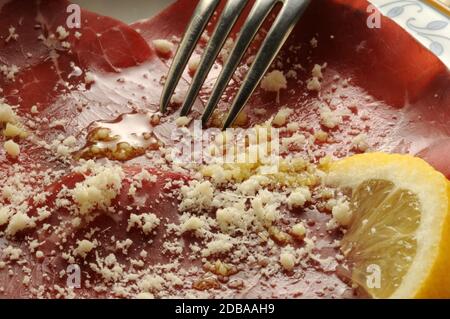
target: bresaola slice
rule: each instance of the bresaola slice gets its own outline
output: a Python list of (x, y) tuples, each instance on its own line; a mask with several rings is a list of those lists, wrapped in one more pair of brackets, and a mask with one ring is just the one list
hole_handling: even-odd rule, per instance
[[(320, 148), (324, 151), (340, 157), (352, 154), (352, 139), (361, 133), (366, 135), (375, 150), (416, 154), (433, 144), (434, 153), (428, 159), (431, 163), (441, 162), (437, 167), (449, 177), (450, 173), (442, 164), (445, 147), (439, 148), (439, 142), (450, 135), (450, 119), (448, 109), (450, 102), (450, 75), (447, 68), (430, 52), (385, 16), (381, 18), (381, 28), (369, 28), (366, 23), (370, 17), (366, 10), (370, 3), (364, 0), (346, 1), (314, 1), (306, 12), (288, 40), (271, 69), (281, 69), (284, 74), (295, 78), (288, 79), (288, 89), (280, 92), (280, 102), (276, 104), (276, 95), (257, 89), (246, 108), (250, 126), (269, 118), (281, 107), (286, 106), (296, 110), (299, 121), (306, 121), (311, 128), (329, 130), (320, 123), (317, 103), (323, 103), (331, 109), (350, 114), (352, 121), (361, 121), (367, 125), (346, 125), (338, 129), (336, 143)], [(193, 2), (180, 0), (152, 20), (132, 24), (150, 43), (157, 38), (181, 37), (195, 7)], [(219, 107), (219, 113), (225, 114), (250, 64), (246, 62), (240, 67)], [(324, 77), (320, 93), (307, 90), (306, 85), (314, 65), (328, 63), (323, 70)], [(210, 89), (220, 69), (218, 62), (209, 76), (201, 95), (202, 100), (206, 101)], [(262, 116), (254, 114), (254, 109), (266, 109), (266, 114)], [(216, 17), (207, 29), (210, 33), (213, 29)], [(258, 49), (252, 46), (250, 55)], [(355, 128), (359, 126), (359, 133)]]
[[(105, 208), (93, 212), (94, 219), (74, 227), (72, 211), (54, 207), (56, 195), (64, 189), (69, 191), (90, 177), (78, 174), (75, 161), (57, 157), (54, 149), (48, 147), (59, 135), (75, 137), (77, 148), (82, 148), (91, 125), (103, 121), (113, 121), (125, 113), (135, 112), (144, 113), (157, 111), (160, 94), (171, 58), (156, 55), (151, 48), (155, 39), (163, 38), (176, 42), (181, 35), (195, 6), (194, 1), (179, 1), (155, 18), (128, 26), (112, 19), (82, 11), (82, 23), (77, 35), (72, 30), (67, 38), (58, 39), (57, 28), (65, 23), (67, 1), (42, 1), (33, 3), (23, 20), (14, 15), (21, 1), (4, 2), (0, 14), (12, 26), (19, 37), (0, 44), (1, 62), (8, 66), (15, 63), (19, 70), (13, 79), (2, 78), (0, 82), (7, 102), (18, 106), (18, 112), (23, 118), (46, 117), (51, 120), (38, 123), (38, 129), (29, 129), (37, 138), (33, 141), (21, 142), (21, 156), (16, 160), (6, 159), (0, 163), (2, 177), (17, 184), (16, 190), (25, 185), (27, 197), (19, 203), (30, 217), (38, 217), (37, 207), (49, 206), (51, 213), (47, 220), (38, 221), (36, 226), (0, 240), (0, 251), (9, 259), (19, 246), (29, 266), (10, 261), (0, 272), (5, 296), (68, 297), (65, 290), (68, 260), (55, 251), (73, 252), (81, 240), (96, 241), (97, 249), (86, 252), (86, 257), (78, 256), (75, 261), (83, 264), (83, 279), (100, 282), (103, 287), (97, 290), (87, 285), (74, 293), (79, 297), (131, 297), (126, 288), (133, 290), (133, 282), (112, 283), (104, 279), (117, 263), (131, 265), (126, 256), (136, 259), (136, 269), (157, 263), (167, 261), (171, 247), (163, 245), (171, 238), (161, 232), (168, 222), (177, 224), (179, 218), (176, 206), (179, 198), (170, 197), (171, 190), (188, 181), (188, 177), (146, 168), (155, 165), (154, 159), (142, 156), (122, 165), (125, 176), (130, 179), (144, 170), (158, 176), (157, 181), (143, 184), (141, 201), (129, 197), (130, 180), (123, 180), (118, 197), (111, 199), (111, 211)], [(288, 41), (272, 68), (282, 71), (288, 79), (288, 88), (277, 93), (257, 89), (249, 104), (246, 127), (267, 120), (284, 105), (295, 110), (289, 121), (300, 123), (299, 132), (312, 137), (317, 130), (328, 134), (326, 139), (308, 146), (308, 155), (318, 160), (329, 154), (340, 158), (364, 150), (366, 144), (375, 150), (415, 153), (425, 148), (420, 154), (444, 173), (450, 173), (444, 155), (448, 150), (449, 73), (440, 62), (393, 23), (383, 18), (381, 30), (366, 29), (366, 1), (334, 1), (314, 1)], [(219, 296), (266, 297), (341, 297), (347, 294), (348, 285), (339, 280), (332, 264), (329, 271), (318, 263), (302, 271), (303, 280), (294, 279), (280, 272), (268, 282), (256, 271), (240, 272), (229, 282), (198, 278), (205, 270), (186, 274), (186, 283), (176, 283), (164, 292), (175, 297), (180, 290), (205, 289), (205, 298), (209, 287)], [(329, 216), (318, 212), (314, 205), (289, 216), (295, 220), (300, 216), (311, 223), (314, 235), (319, 237), (319, 248), (321, 256), (334, 256), (338, 249), (331, 244), (337, 234), (325, 232)], [(128, 228), (128, 218), (133, 214), (152, 213), (162, 220), (155, 234), (144, 234), (139, 227)], [(218, 111), (225, 111), (251, 63), (251, 56), (258, 49), (255, 44), (230, 85)], [(306, 89), (312, 68), (320, 64), (323, 77), (320, 91)], [(204, 102), (221, 65), (219, 60), (199, 98)], [(163, 124), (159, 135), (168, 140), (174, 127), (172, 114)], [(43, 256), (39, 256), (22, 242), (35, 236)], [(133, 291), (152, 291), (152, 285), (160, 279), (152, 276)], [(63, 225), (69, 235), (64, 242), (52, 228)], [(182, 269), (202, 264), (183, 255)], [(340, 117), (338, 126), (329, 125), (328, 111)], [(34, 203), (45, 190), (50, 194), (41, 204)], [(196, 243), (195, 236), (183, 235), (186, 244)], [(179, 91), (187, 90), (187, 82), (182, 80)], [(37, 105), (39, 115), (31, 114), (32, 105)], [(354, 141), (359, 135), (366, 135), (366, 140)], [(117, 253), (115, 259), (107, 258), (109, 252)], [(134, 241), (127, 253), (127, 239)], [(294, 154), (302, 155), (302, 148), (297, 147)], [(31, 176), (19, 182), (29, 171)], [(141, 248), (150, 250), (141, 256)], [(326, 20), (317, 21), (319, 13)], [(2, 205), (12, 204), (2, 198)], [(37, 18), (38, 27), (30, 22)], [(240, 278), (246, 286), (238, 286)], [(20, 275), (10, 277), (9, 271)], [(5, 29), (4, 40), (10, 35)], [(410, 54), (405, 58), (402, 54), (406, 51)]]
[[(8, 66), (15, 65), (19, 70), (11, 81), (2, 77), (1, 82), (3, 94), (11, 105), (20, 104), (21, 111), (28, 112), (32, 105), (36, 105), (40, 111), (44, 110), (47, 106), (53, 102), (56, 96), (71, 90), (68, 86), (83, 83), (87, 72), (119, 72), (123, 68), (134, 66), (149, 60), (153, 55), (152, 51), (139, 35), (133, 30), (124, 24), (111, 18), (101, 16), (82, 10), (80, 14), (81, 29), (68, 29), (66, 22), (70, 14), (66, 11), (71, 2), (65, 1), (32, 1), (27, 4), (27, 10), (22, 10), (24, 4), (20, 1), (2, 1), (0, 15), (4, 29), (0, 46), (1, 64)], [(6, 41), (8, 34), (9, 26), (13, 27), (18, 38)], [(80, 69), (81, 74), (74, 74), (70, 62)]]
[[(12, 277), (2, 270), (2, 285), (6, 290), (2, 292), (10, 297), (57, 297), (61, 295), (81, 297), (132, 297), (133, 288), (127, 293), (121, 294), (119, 288), (126, 292), (125, 271), (135, 275), (130, 275), (129, 284), (130, 288), (135, 285), (138, 278), (145, 276), (143, 270), (168, 264), (173, 260), (179, 260), (179, 256), (163, 253), (164, 242), (169, 241), (171, 237), (165, 230), (170, 223), (179, 224), (179, 217), (177, 209), (177, 198), (172, 193), (189, 179), (179, 174), (124, 166), (123, 169), (114, 168), (114, 172), (121, 172), (120, 187), (111, 199), (110, 208), (105, 210), (95, 205), (88, 211), (80, 215), (69, 209), (74, 203), (75, 190), (87, 180), (95, 175), (94, 170), (101, 174), (102, 168), (89, 162), (85, 169), (65, 176), (44, 190), (44, 200), (37, 202), (36, 198), (28, 200), (30, 206), (27, 216), (35, 220), (33, 227), (23, 229), (14, 234), (14, 239), (7, 242), (2, 239), (2, 249), (8, 245), (20, 250), (21, 260), (28, 260), (27, 267), (17, 263), (5, 256), (8, 263), (5, 267), (16, 274)], [(67, 282), (71, 264), (79, 266), (81, 270), (82, 288), (68, 287)], [(102, 269), (101, 265), (112, 252), (117, 259), (117, 263)], [(177, 267), (189, 267), (196, 263), (185, 258)], [(21, 289), (23, 282), (30, 280), (27, 289)], [(117, 269), (118, 265), (123, 268), (123, 272), (114, 273)], [(95, 245), (95, 251), (88, 248), (90, 244)], [(143, 216), (151, 216), (146, 221)], [(122, 278), (118, 283), (116, 276)], [(91, 290), (90, 285), (98, 288)]]
[(11, 13), (19, 11), (20, 1), (10, 1), (2, 6), (1, 13), (7, 25), (16, 26), (14, 32), (18, 35), (17, 39), (2, 41), (0, 51), (2, 64), (8, 68), (14, 65), (18, 70), (13, 78), (1, 77), (1, 83), (6, 104), (17, 105), (16, 112), (23, 117), (22, 123), (33, 132), (33, 142), (24, 141), (22, 147), (22, 156), (16, 161), (25, 166), (32, 166), (38, 161), (48, 168), (47, 164), (57, 166), (52, 157), (54, 152), (51, 148), (56, 138), (62, 134), (76, 137), (76, 148), (82, 148), (90, 125), (97, 121), (111, 121), (125, 113), (139, 112), (144, 113), (157, 111), (160, 93), (162, 89), (160, 82), (167, 72), (167, 67), (161, 62), (140, 35), (128, 26), (116, 20), (81, 10), (81, 29), (70, 29), (65, 25), (69, 14), (66, 10), (70, 3), (66, 1), (44, 1), (30, 3), (30, 9), (19, 16)]
[[(145, 62), (153, 56), (152, 51), (137, 33), (119, 21), (87, 12), (81, 10), (81, 29), (69, 29), (65, 23), (69, 14), (66, 10), (70, 3), (66, 1), (30, 1), (26, 11), (22, 10), (23, 3), (19, 1), (3, 1), (0, 13), (7, 33), (12, 26), (17, 38), (6, 41), (8, 33), (3, 35), (0, 44), (1, 65), (7, 68), (16, 67), (19, 71), (12, 77), (2, 76), (0, 80), (3, 96), (6, 103), (18, 106), (17, 114), (24, 117), (23, 123), (27, 126), (27, 119), (33, 120), (37, 133), (52, 134), (43, 140), (50, 145), (55, 135), (61, 133), (61, 125), (52, 126), (53, 121), (61, 120), (54, 111), (46, 112), (49, 107), (58, 103), (61, 98), (66, 101), (62, 104), (64, 120), (70, 123), (70, 109), (76, 109), (77, 103), (71, 102), (71, 91), (83, 90), (89, 74), (97, 72), (117, 72), (122, 69)], [(37, 162), (46, 162), (49, 158), (44, 149), (35, 143), (26, 142), (22, 150), (23, 156), (18, 161), (23, 165), (32, 165)], [(33, 105), (38, 114), (30, 112)], [(69, 129), (71, 125), (62, 125)], [(41, 118), (34, 123), (36, 117)], [(114, 41), (114, 46), (109, 45)]]
[[(63, 176), (71, 171), (69, 162), (57, 158), (52, 150), (48, 148), (56, 136), (64, 134), (82, 135), (90, 123), (99, 120), (112, 120), (119, 114), (133, 111), (135, 106), (129, 104), (132, 97), (144, 106), (143, 111), (147, 111), (150, 104), (156, 111), (161, 87), (159, 83), (161, 77), (167, 70), (165, 66), (157, 60), (145, 41), (135, 31), (124, 24), (111, 18), (99, 16), (85, 11), (81, 12), (82, 21), (80, 29), (74, 30), (65, 29), (70, 35), (59, 40), (58, 27), (64, 27), (67, 14), (66, 9), (70, 2), (63, 1), (38, 1), (30, 3), (29, 10), (23, 11), (19, 7), (23, 5), (20, 1), (5, 1), (2, 5), (0, 14), (6, 26), (14, 26), (18, 37), (9, 41), (3, 41), (8, 35), (2, 38), (0, 51), (2, 65), (9, 67), (14, 64), (20, 71), (9, 79), (5, 76), (1, 76), (2, 95), (7, 103), (19, 106), (15, 109), (22, 121), (33, 135), (28, 141), (21, 141), (21, 156), (17, 159), (6, 158), (3, 147), (1, 153), (1, 176), (7, 185), (2, 185), (2, 206), (12, 204), (9, 200), (5, 199), (6, 187), (15, 178), (28, 185), (23, 188), (19, 185), (14, 186), (15, 191), (34, 196), (32, 188), (38, 193), (56, 185), (67, 186), (76, 181), (74, 175)], [(59, 282), (57, 272), (52, 268), (47, 268), (48, 259), (44, 260), (42, 268), (23, 246), (25, 258), (30, 260), (33, 275), (27, 274), (35, 284)], [(5, 296), (24, 296), (31, 291), (22, 282), (26, 275), (18, 270), (18, 276), (12, 279), (6, 269), (2, 268), (1, 280)], [(148, 90), (143, 90), (142, 85), (136, 82), (123, 89), (121, 77), (127, 77), (123, 70), (129, 69), (130, 77), (139, 76), (141, 82), (148, 86)], [(1, 242), (2, 258), (9, 259), (3, 248), (16, 245), (2, 236)], [(14, 208), (27, 208), (34, 201), (30, 198), (14, 204)], [(34, 120), (36, 117), (49, 119), (28, 127), (27, 119)], [(134, 69), (137, 74), (133, 74), (133, 67), (145, 63), (149, 64), (147, 69)], [(96, 85), (87, 79), (88, 74), (103, 85)], [(78, 107), (88, 105), (88, 110), (80, 115)], [(161, 214), (168, 213), (167, 206), (161, 206)], [(152, 185), (153, 194), (159, 194), (159, 189)], [(63, 42), (67, 42), (71, 48), (63, 46)], [(46, 296), (59, 296), (56, 292)], [(60, 124), (54, 125), (59, 120), (63, 120)], [(80, 148), (84, 141), (79, 140)], [(19, 269), (20, 265), (10, 266)], [(33, 290), (35, 296), (40, 293)], [(32, 207), (28, 213), (33, 214)], [(36, 108), (39, 114), (33, 113)], [(22, 196), (15, 197), (20, 201)], [(48, 39), (52, 33), (54, 38)], [(60, 219), (63, 215), (54, 217)], [(17, 16), (19, 12), (24, 16)], [(109, 79), (102, 82), (102, 78)]]

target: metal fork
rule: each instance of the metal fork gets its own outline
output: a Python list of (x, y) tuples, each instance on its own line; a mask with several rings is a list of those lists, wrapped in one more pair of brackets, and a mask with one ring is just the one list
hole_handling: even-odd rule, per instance
[[(206, 125), (245, 53), (265, 20), (276, 5), (282, 2), (282, 8), (267, 35), (247, 74), (245, 79), (233, 102), (223, 127), (225, 129), (231, 126), (248, 101), (250, 97), (263, 77), (311, 0), (256, 0), (249, 15), (240, 32), (235, 44), (216, 82), (206, 106), (202, 118), (202, 124)], [(190, 111), (203, 84), (233, 27), (249, 0), (228, 0), (224, 8), (202, 57), (182, 106), (180, 116), (186, 116)], [(195, 47), (220, 1), (221, 0), (200, 0), (196, 8), (187, 30), (181, 42), (172, 64), (162, 93), (160, 109), (162, 113), (166, 111), (176, 87)]]

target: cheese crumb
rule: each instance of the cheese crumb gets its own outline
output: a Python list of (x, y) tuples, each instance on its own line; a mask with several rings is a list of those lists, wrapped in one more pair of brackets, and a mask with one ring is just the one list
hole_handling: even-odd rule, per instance
[(3, 249), (3, 254), (11, 261), (15, 261), (19, 259), (22, 253), (22, 250), (19, 248), (15, 248), (11, 245)]
[(56, 30), (56, 32), (58, 35), (59, 40), (63, 40), (67, 38), (69, 36), (69, 32), (62, 26), (58, 26)]
[(180, 105), (184, 102), (185, 98), (186, 97), (184, 92), (177, 90), (179, 91), (176, 91), (174, 95), (173, 95), (171, 99), (171, 103), (178, 105)]
[(0, 72), (5, 76), (7, 80), (15, 81), (15, 77), (17, 73), (18, 73), (20, 69), (16, 65), (12, 64), (14, 65), (4, 65), (0, 66)]
[(238, 190), (244, 195), (248, 196), (252, 196), (265, 185), (269, 183), (269, 179), (265, 176), (259, 175), (253, 175), (247, 180), (238, 185)]
[(325, 64), (322, 66), (316, 63), (312, 70), (312, 76), (318, 78), (318, 79), (322, 79), (323, 77), (322, 69), (325, 68), (327, 64)]
[(161, 276), (157, 275), (146, 275), (138, 284), (139, 288), (144, 292), (157, 291), (161, 290), (165, 281)]
[(12, 157), (15, 158), (20, 154), (20, 148), (18, 144), (11, 140), (8, 140), (8, 141), (4, 143), (4, 148), (7, 154)]
[(135, 214), (131, 214), (128, 221), (128, 226), (127, 230), (129, 230), (134, 227), (140, 228), (143, 232), (147, 235), (154, 231), (159, 225), (160, 224), (160, 220), (156, 215), (151, 213), (146, 213), (148, 214), (141, 214), (139, 215)]
[(178, 127), (183, 127), (188, 126), (191, 120), (189, 117), (184, 116), (177, 118), (177, 120), (175, 122)]
[(182, 224), (181, 228), (181, 232), (183, 233), (189, 231), (195, 231), (200, 229), (204, 226), (204, 222), (199, 218), (194, 216), (195, 217), (191, 217)]
[(314, 138), (319, 142), (323, 143), (327, 142), (328, 138), (328, 133), (321, 130), (318, 131), (314, 133)]
[(228, 252), (233, 246), (233, 244), (228, 236), (223, 236), (224, 238), (212, 241), (207, 244), (207, 248), (202, 250), (202, 255), (205, 257), (216, 254)]
[(353, 139), (352, 144), (354, 148), (362, 152), (364, 152), (368, 150), (369, 149), (369, 145), (367, 141), (367, 135), (365, 134), (359, 134)]
[(13, 40), (17, 40), (19, 36), (16, 32), (16, 28), (12, 26), (11, 25), (8, 29), (9, 34), (7, 38), (6, 37), (5, 42), (8, 43), (11, 39)]
[(85, 258), (88, 253), (93, 250), (96, 246), (96, 245), (94, 242), (84, 239), (80, 241), (78, 241), (78, 245), (76, 249), (74, 250), (74, 254), (75, 256), (79, 256), (83, 258)]
[(85, 84), (91, 84), (95, 82), (95, 77), (93, 73), (91, 72), (86, 72), (85, 75), (84, 80)]
[(8, 221), (11, 215), (11, 213), (8, 207), (1, 207), (0, 210), (0, 226), (5, 225)]
[(285, 151), (289, 150), (290, 145), (291, 146), (296, 148), (299, 149), (306, 143), (306, 138), (303, 134), (297, 133), (296, 133), (291, 136), (292, 137), (287, 137), (282, 139), (282, 150)]
[(146, 292), (142, 292), (136, 295), (136, 299), (154, 299), (154, 295), (150, 293)]
[(96, 208), (106, 210), (111, 205), (111, 201), (117, 196), (122, 184), (122, 180), (124, 175), (122, 168), (118, 166), (112, 167), (100, 168), (98, 172), (93, 176), (88, 177), (84, 182), (77, 183), (75, 188), (71, 191), (73, 199), (79, 206), (79, 211), (82, 216), (89, 213)]
[(173, 51), (174, 47), (173, 43), (170, 42), (170, 41), (163, 39), (158, 39), (153, 41), (153, 44), (157, 52), (164, 55), (168, 55), (169, 54)]
[(217, 210), (216, 215), (217, 222), (221, 229), (225, 231), (226, 230), (232, 225), (238, 225), (241, 221), (241, 216), (242, 216), (246, 213), (244, 209), (240, 209), (235, 207), (225, 207), (225, 208)]
[(34, 227), (35, 225), (34, 221), (27, 215), (23, 213), (15, 213), (11, 218), (7, 227), (5, 231), (5, 234), (9, 236), (13, 236), (18, 232), (19, 232), (28, 228)]
[(16, 119), (16, 114), (8, 104), (0, 103), (0, 123), (14, 123)]
[(10, 123), (7, 123), (6, 127), (3, 133), (5, 137), (10, 137), (10, 138), (14, 137), (19, 136), (23, 138), (27, 136), (27, 133), (21, 128), (17, 126)]
[(325, 106), (321, 108), (320, 113), (321, 124), (326, 127), (330, 129), (333, 129), (339, 126), (339, 125), (342, 121), (342, 117), (338, 112), (334, 112), (329, 108)]
[(295, 132), (299, 130), (300, 128), (300, 127), (299, 123), (293, 122), (287, 124), (287, 130), (290, 132)]
[(295, 224), (292, 228), (292, 234), (296, 236), (298, 238), (304, 238), (304, 237), (306, 234), (306, 229), (303, 223), (297, 223), (299, 224)]
[(308, 79), (307, 84), (307, 89), (310, 91), (320, 91), (321, 89), (321, 84), (319, 80), (319, 78), (315, 77), (311, 77), (313, 78)]
[(278, 92), (282, 89), (286, 89), (287, 87), (287, 82), (286, 78), (282, 72), (278, 70), (275, 70), (266, 75), (263, 79), (261, 83), (261, 88), (266, 91), (271, 92)]
[(27, 275), (23, 277), (22, 283), (25, 285), (29, 285), (30, 281), (31, 281), (31, 277)]
[(36, 254), (36, 258), (41, 259), (45, 256), (43, 252), (39, 250), (37, 250), (35, 256)]
[(184, 186), (180, 189), (183, 196), (183, 199), (179, 206), (180, 211), (183, 211), (192, 209), (199, 210), (206, 209), (210, 208), (213, 198), (214, 192), (211, 182), (207, 181), (202, 182), (194, 181), (188, 186)]
[(201, 57), (197, 55), (194, 56), (190, 58), (188, 65), (188, 69), (191, 74), (195, 74), (199, 66), (201, 59)]
[(292, 253), (288, 252), (284, 252), (280, 254), (280, 263), (285, 270), (288, 271), (292, 271), (295, 265), (295, 257)]
[(311, 193), (309, 189), (305, 187), (300, 187), (302, 188), (298, 188), (291, 193), (288, 198), (287, 201), (289, 208), (299, 207), (303, 207), (306, 202), (310, 200), (311, 200)]
[(283, 108), (285, 109), (281, 109), (275, 116), (272, 121), (273, 124), (277, 126), (281, 126), (285, 125), (289, 117), (293, 112), (293, 110), (288, 108)]
[(350, 223), (352, 218), (352, 214), (348, 201), (344, 201), (340, 200), (332, 209), (332, 215), (333, 217), (339, 225), (344, 226), (348, 226)]
[[(235, 43), (233, 38), (229, 37), (226, 41), (220, 53), (219, 54), (219, 58), (223, 61), (221, 62), (226, 62), (234, 46), (234, 42)], [(208, 36), (208, 40), (209, 42), (209, 38)]]

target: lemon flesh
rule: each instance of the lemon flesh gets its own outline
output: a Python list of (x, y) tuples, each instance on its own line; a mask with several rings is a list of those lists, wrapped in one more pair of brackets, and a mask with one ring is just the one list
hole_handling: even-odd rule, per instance
[[(416, 298), (423, 297), (450, 298), (450, 282), (447, 275), (450, 264), (450, 231), (449, 184), (444, 176), (420, 159), (404, 155), (392, 155), (376, 153), (353, 156), (330, 165), (328, 182), (340, 187), (349, 194), (352, 213), (352, 220), (341, 242), (341, 248), (352, 270), (352, 280), (375, 298)], [(374, 280), (374, 271), (378, 279)]]

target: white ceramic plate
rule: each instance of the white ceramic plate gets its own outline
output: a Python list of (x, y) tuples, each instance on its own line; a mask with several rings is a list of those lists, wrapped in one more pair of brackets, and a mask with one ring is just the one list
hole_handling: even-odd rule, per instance
[[(450, 68), (450, 17), (424, 1), (414, 0), (371, 0), (372, 3), (385, 15), (400, 25), (405, 30), (413, 36), (418, 41), (432, 52)], [(449, 5), (450, 0), (441, 0), (441, 4)]]

